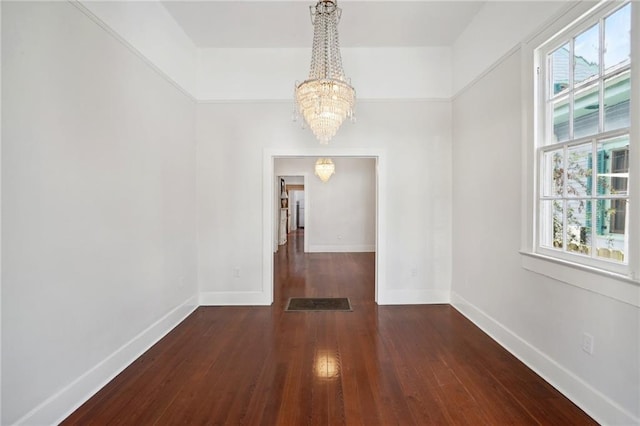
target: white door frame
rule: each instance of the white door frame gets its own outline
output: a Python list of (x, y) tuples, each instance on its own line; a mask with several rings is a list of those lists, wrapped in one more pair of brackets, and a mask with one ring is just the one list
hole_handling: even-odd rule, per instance
[[(275, 158), (298, 157), (355, 157), (374, 158), (376, 162), (376, 215), (375, 290), (375, 300), (377, 304), (383, 299), (387, 289), (386, 284), (386, 212), (384, 207), (386, 203), (386, 151), (378, 148), (338, 148), (334, 147), (312, 148), (299, 147), (301, 148), (268, 148), (263, 150), (263, 268), (262, 291), (266, 304), (272, 305), (274, 297), (274, 261), (273, 251), (275, 234), (274, 233), (275, 192), (274, 183), (275, 179), (274, 162)], [(307, 197), (305, 193), (305, 204)]]

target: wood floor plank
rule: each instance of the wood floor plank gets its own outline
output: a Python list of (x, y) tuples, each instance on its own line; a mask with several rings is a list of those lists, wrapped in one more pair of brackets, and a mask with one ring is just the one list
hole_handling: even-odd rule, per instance
[[(63, 425), (182, 425), (429, 425), (433, 424), (472, 425), (533, 424), (592, 425), (593, 420), (449, 305), (378, 306), (374, 303), (375, 285), (375, 253), (303, 253), (304, 233), (300, 231), (289, 235), (288, 243), (274, 256), (275, 275), (274, 304), (270, 307), (201, 307), (65, 420)], [(289, 297), (350, 297), (353, 312), (284, 312)]]

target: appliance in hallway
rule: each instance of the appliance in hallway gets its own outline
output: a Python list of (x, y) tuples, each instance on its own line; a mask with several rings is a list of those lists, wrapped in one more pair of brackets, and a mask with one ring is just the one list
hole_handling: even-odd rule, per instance
[(304, 214), (305, 210), (304, 205), (304, 200), (305, 199), (296, 201), (296, 227), (299, 228), (304, 228)]

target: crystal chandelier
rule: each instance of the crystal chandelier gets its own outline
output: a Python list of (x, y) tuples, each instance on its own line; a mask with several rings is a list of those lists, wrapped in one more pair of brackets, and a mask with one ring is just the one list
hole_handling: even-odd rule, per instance
[(315, 168), (315, 174), (319, 177), (322, 182), (327, 182), (330, 178), (335, 172), (335, 165), (330, 158), (320, 158), (316, 161)]
[(310, 6), (311, 18), (314, 28), (311, 65), (308, 79), (299, 84), (296, 83), (295, 94), (297, 109), (322, 145), (327, 144), (347, 117), (352, 118), (355, 101), (355, 90), (350, 84), (350, 80), (345, 77), (341, 59), (337, 27), (342, 12), (335, 0), (319, 0), (315, 6)]

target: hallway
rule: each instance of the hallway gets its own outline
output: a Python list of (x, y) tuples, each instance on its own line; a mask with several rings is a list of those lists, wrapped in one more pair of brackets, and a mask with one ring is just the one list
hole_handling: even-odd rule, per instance
[[(201, 307), (67, 419), (64, 424), (159, 424), (334, 425), (521, 424), (595, 424), (588, 416), (448, 305), (378, 306), (374, 303), (374, 253), (303, 253), (303, 231), (289, 234), (289, 242), (275, 254), (275, 303), (270, 307)], [(288, 298), (298, 296), (350, 297), (354, 312), (283, 312)]]
[(286, 307), (286, 303), (290, 297), (349, 297), (352, 303), (359, 305), (373, 302), (375, 297), (375, 253), (366, 252), (358, 253), (304, 253), (304, 229), (299, 229), (288, 234), (288, 242), (280, 247), (274, 258), (274, 306)]

